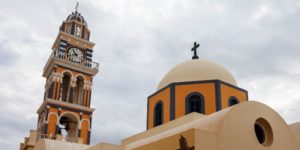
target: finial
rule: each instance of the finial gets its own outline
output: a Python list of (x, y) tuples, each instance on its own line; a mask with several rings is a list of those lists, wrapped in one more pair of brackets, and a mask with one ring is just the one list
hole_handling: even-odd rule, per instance
[(194, 57), (193, 55), (192, 59), (199, 59), (199, 57), (197, 55), (197, 48), (199, 48), (200, 44), (197, 44), (197, 42), (194, 42), (194, 45), (192, 49), (190, 50), (193, 51), (194, 51)]
[(75, 12), (79, 11), (78, 10), (79, 3), (78, 1), (75, 8)]

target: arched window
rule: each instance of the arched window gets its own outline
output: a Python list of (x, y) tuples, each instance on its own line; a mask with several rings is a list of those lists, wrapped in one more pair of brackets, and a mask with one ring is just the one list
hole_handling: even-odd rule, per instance
[(161, 125), (163, 122), (163, 104), (161, 101), (159, 102), (155, 105), (154, 112), (154, 127), (157, 126)]
[(53, 97), (54, 87), (54, 83), (53, 81), (48, 89), (48, 93), (47, 91), (48, 96), (47, 97), (52, 99)]
[(59, 123), (57, 133), (61, 135), (63, 137), (63, 141), (72, 142), (77, 142), (79, 125), (79, 121), (77, 117), (74, 114), (70, 113), (65, 113), (67, 114), (63, 114), (59, 119)]
[(202, 94), (198, 93), (193, 93), (189, 94), (186, 98), (186, 114), (193, 112), (197, 112), (200, 113), (205, 114), (205, 109), (204, 96)]
[(62, 88), (61, 92), (62, 90), (61, 100), (65, 102), (68, 101), (69, 97), (70, 86), (71, 78), (71, 74), (67, 73), (64, 73), (62, 84), (62, 85), (61, 89)]
[(233, 96), (229, 98), (228, 105), (229, 107), (235, 105), (239, 103), (238, 99), (235, 97)]
[(83, 94), (84, 82), (84, 78), (82, 76), (78, 76), (77, 79), (76, 83), (75, 92), (76, 96), (75, 96), (76, 98), (76, 102), (74, 103), (78, 104), (83, 105)]

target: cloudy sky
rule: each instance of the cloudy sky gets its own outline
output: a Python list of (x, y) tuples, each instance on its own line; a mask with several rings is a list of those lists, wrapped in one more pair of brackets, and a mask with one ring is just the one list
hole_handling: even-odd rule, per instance
[[(294, 0), (227, 0), (129, 0), (81, 0), (79, 10), (88, 23), (91, 32), (91, 41), (96, 43), (94, 50), (94, 61), (100, 62), (100, 72), (94, 79), (94, 90), (91, 104), (96, 108), (94, 115), (92, 134), (92, 143), (104, 142), (119, 143), (121, 139), (145, 130), (146, 124), (146, 97), (156, 91), (156, 86), (167, 71), (178, 63), (191, 59), (190, 49), (194, 40), (201, 43), (199, 54), (201, 58), (212, 60), (226, 67), (235, 77), (240, 87), (248, 90), (250, 99), (259, 101), (268, 105), (275, 110), (289, 123), (300, 121), (300, 41), (300, 0)], [(74, 9), (76, 0), (50, 0), (0, 0), (0, 100), (1, 104), (0, 113), (0, 144), (3, 149), (17, 149), (24, 136), (28, 136), (30, 129), (35, 129), (37, 122), (36, 110), (42, 102), (45, 80), (42, 76), (43, 68), (51, 52), (51, 47), (56, 37), (60, 25)]]

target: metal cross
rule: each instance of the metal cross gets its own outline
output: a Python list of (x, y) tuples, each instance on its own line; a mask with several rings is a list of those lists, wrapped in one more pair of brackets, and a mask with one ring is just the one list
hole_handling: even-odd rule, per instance
[(199, 46), (201, 45), (196, 43), (198, 42), (194, 42), (194, 47), (190, 50), (193, 51), (194, 51), (194, 57), (193, 55), (192, 59), (199, 59), (199, 57), (197, 55), (197, 48), (201, 47)]
[(75, 8), (76, 12), (78, 11), (78, 7), (79, 3), (78, 1)]

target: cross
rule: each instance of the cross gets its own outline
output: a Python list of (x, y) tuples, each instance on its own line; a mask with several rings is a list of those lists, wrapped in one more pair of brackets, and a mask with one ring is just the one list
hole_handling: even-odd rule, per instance
[(79, 3), (78, 1), (75, 8), (75, 9), (77, 13)]
[(194, 47), (190, 50), (193, 51), (194, 51), (194, 57), (193, 55), (192, 59), (199, 59), (199, 57), (197, 55), (197, 48), (199, 48), (200, 44), (197, 44), (197, 42), (194, 42)]

